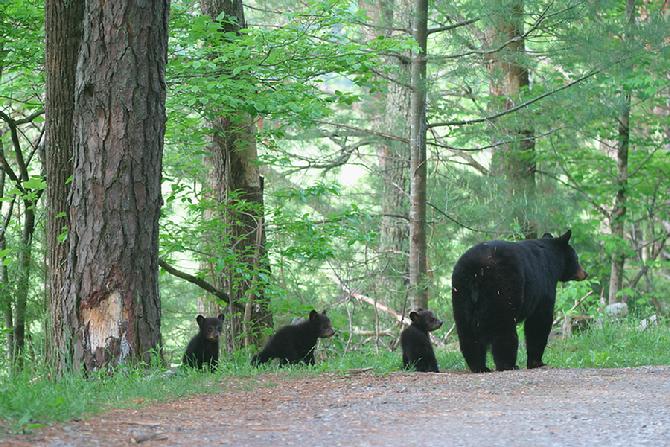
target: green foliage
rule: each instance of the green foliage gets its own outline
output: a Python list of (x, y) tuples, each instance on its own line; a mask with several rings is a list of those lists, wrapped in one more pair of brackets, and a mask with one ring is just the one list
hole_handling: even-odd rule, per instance
[[(368, 367), (385, 374), (400, 369), (399, 354), (380, 341), (379, 352), (369, 346), (346, 353), (349, 322), (357, 329), (396, 330), (395, 320), (347, 297), (337, 282), (402, 312), (408, 311), (404, 264), (388, 267), (381, 258), (382, 221), (392, 217), (400, 230), (406, 229), (407, 216), (385, 216), (384, 193), (378, 165), (391, 140), (404, 144), (403, 127), (383, 129), (385, 115), (396, 111), (376, 108), (391, 91), (407, 82), (403, 77), (410, 52), (417, 49), (398, 10), (393, 31), (370, 37), (360, 24), (374, 20), (345, 0), (286, 2), (283, 15), (247, 9), (250, 27), (233, 34), (229, 17), (206, 18), (194, 0), (174, 0), (171, 5), (166, 138), (165, 143), (160, 248), (161, 256), (204, 279), (213, 273), (230, 272), (232, 288), (248, 282), (247, 297), (262, 292), (271, 302), (275, 327), (305, 315), (311, 308), (326, 309), (343, 336), (322, 345), (325, 357), (315, 368), (289, 367), (290, 375)], [(470, 25), (430, 35), (428, 123), (484, 118), (508, 102), (516, 105), (543, 97), (518, 111), (479, 123), (434, 127), (429, 134), (428, 225), (431, 306), (450, 325), (450, 273), (457, 258), (473, 243), (493, 238), (520, 239), (523, 225), (509, 210), (524, 209), (541, 233), (573, 230), (573, 243), (591, 280), (563, 285), (558, 289), (557, 312), (581, 313), (599, 317), (598, 298), (607, 289), (612, 254), (628, 257), (623, 291), (635, 316), (669, 312), (668, 257), (651, 258), (652, 247), (668, 236), (670, 159), (667, 155), (667, 74), (670, 70), (667, 19), (656, 13), (660, 2), (649, 2), (649, 16), (628, 26), (623, 2), (611, 0), (592, 2), (525, 1), (526, 55), (504, 47), (495, 56), (531, 70), (531, 84), (512, 99), (492, 96), (491, 84), (500, 74), (487, 70), (490, 45), (482, 36), (509, 14), (509, 2), (462, 0), (431, 3), (431, 28), (467, 19), (479, 19)], [(149, 400), (211, 390), (213, 381), (230, 375), (253, 376), (259, 372), (248, 365), (249, 351), (239, 351), (224, 362), (218, 375), (137, 369), (120, 370), (116, 377), (72, 377), (53, 382), (41, 368), (3, 378), (0, 415), (26, 428), (60, 414), (65, 418), (118, 404), (130, 405), (138, 395)], [(43, 95), (43, 2), (32, 0), (0, 0), (0, 109), (17, 120), (41, 108)], [(547, 361), (556, 366), (613, 366), (669, 362), (662, 348), (668, 345), (667, 325), (639, 333), (633, 320), (595, 328), (565, 341), (551, 341)], [(213, 136), (211, 122), (221, 118), (233, 124), (254, 121), (259, 164), (265, 178), (264, 211), (234, 190), (222, 202), (207, 190), (211, 162), (208, 144)], [(167, 363), (178, 363), (189, 337), (195, 332), (196, 300), (205, 294), (198, 288), (164, 274), (160, 276), (163, 337)], [(532, 131), (535, 150), (537, 198), (503, 195), (509, 184), (498, 176), (492, 154), (504, 145), (519, 145), (519, 131)], [(619, 132), (617, 122), (625, 92), (632, 94), (631, 132), (624, 239), (608, 235), (609, 213), (619, 186), (614, 152)], [(39, 264), (45, 208), (40, 208), (28, 315), (34, 350), (40, 358), (44, 341), (44, 266)], [(242, 218), (263, 215), (267, 231), (268, 265), (249, 266), (252, 249), (238, 250), (244, 236), (235, 232)], [(0, 286), (0, 304), (10, 304), (14, 293), (20, 224), (13, 218), (6, 232), (7, 244), (0, 252), (9, 280)], [(28, 195), (8, 181), (3, 192), (3, 214), (11, 199), (34, 198), (46, 187), (35, 150), (29, 179), (22, 184)], [(443, 369), (465, 369), (454, 344), (436, 352)], [(380, 276), (385, 267), (395, 269), (401, 291), (390, 291)], [(17, 164), (5, 123), (0, 123), (4, 153), (13, 167)], [(40, 117), (26, 133), (38, 136), (44, 121)], [(648, 271), (636, 285), (629, 282), (643, 269)], [(58, 239), (65, 242), (68, 232), (64, 228)], [(406, 195), (407, 185), (395, 185)]]

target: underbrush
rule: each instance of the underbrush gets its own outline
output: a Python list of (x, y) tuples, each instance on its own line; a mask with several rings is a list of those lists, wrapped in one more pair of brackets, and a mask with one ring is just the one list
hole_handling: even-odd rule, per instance
[[(346, 374), (359, 369), (377, 374), (387, 374), (401, 370), (400, 352), (374, 348), (344, 353), (334, 350), (326, 344), (320, 350), (316, 366), (299, 365), (281, 368), (274, 364), (256, 369), (249, 364), (249, 353), (239, 352), (221, 361), (219, 371), (211, 373), (178, 368), (119, 367), (114, 374), (99, 373), (86, 377), (80, 374), (71, 374), (59, 379), (52, 379), (47, 369), (28, 370), (0, 376), (0, 426), (6, 431), (28, 431), (48, 422), (63, 421), (116, 408), (132, 408), (194, 394), (223, 391), (232, 378), (251, 378), (271, 371), (285, 377), (316, 375), (326, 372), (338, 374)], [(544, 356), (544, 361), (554, 368), (611, 367), (670, 364), (670, 326), (665, 322), (642, 331), (637, 320), (632, 319), (619, 322), (604, 322), (564, 340), (554, 339), (550, 341)], [(462, 371), (466, 369), (455, 338), (454, 343), (435, 351), (442, 371)], [(525, 350), (521, 339), (518, 365), (525, 366)], [(250, 386), (254, 386), (255, 381), (251, 380)]]

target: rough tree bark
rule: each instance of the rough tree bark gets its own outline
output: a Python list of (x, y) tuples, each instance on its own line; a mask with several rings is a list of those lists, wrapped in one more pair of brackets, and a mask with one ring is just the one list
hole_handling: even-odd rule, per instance
[[(256, 133), (254, 119), (244, 111), (233, 115), (216, 117), (211, 123), (212, 139), (209, 147), (211, 168), (209, 176), (209, 188), (217, 204), (223, 204), (223, 214), (224, 228), (233, 244), (236, 263), (249, 273), (249, 279), (244, 279), (232, 265), (221, 274), (215, 274), (212, 281), (217, 288), (221, 288), (229, 294), (231, 301), (227, 308), (226, 329), (226, 347), (230, 352), (242, 345), (258, 344), (261, 330), (272, 326), (272, 319), (259, 271), (269, 269), (265, 244), (263, 185), (257, 162)], [(225, 22), (222, 28), (224, 32), (237, 32), (246, 27), (242, 0), (204, 0), (201, 4), (203, 13), (214, 19), (223, 12), (226, 19), (235, 18), (235, 23)], [(245, 314), (240, 316), (234, 303), (245, 303)]]
[[(618, 124), (617, 155), (617, 190), (610, 218), (610, 228), (612, 233), (622, 245), (624, 241), (624, 224), (626, 213), (626, 192), (628, 180), (628, 157), (630, 137), (630, 126), (631, 92), (623, 86), (619, 114), (617, 118)], [(608, 294), (608, 300), (610, 304), (622, 301), (623, 297), (617, 295), (623, 287), (625, 256), (621, 249), (617, 248), (611, 255), (611, 269)], [(626, 7), (626, 20), (629, 27), (635, 26), (635, 0), (627, 0)], [(624, 40), (627, 40), (627, 32), (624, 32)]]
[(68, 247), (63, 237), (68, 227), (68, 200), (69, 186), (68, 181), (73, 171), (73, 123), (75, 72), (82, 35), (83, 0), (46, 0), (45, 7), (46, 55), (45, 68), (46, 75), (45, 128), (45, 149), (47, 185), (47, 216), (46, 229), (47, 251), (47, 290), (49, 306), (49, 331), (50, 335), (47, 339), (47, 354), (52, 365), (61, 365), (59, 346), (64, 346), (65, 342), (57, 339), (64, 333), (62, 328), (56, 328), (53, 323), (62, 324), (66, 321), (62, 316), (63, 278), (67, 257)]
[(64, 283), (63, 316), (66, 321), (54, 323), (63, 333), (58, 336), (63, 363), (71, 356), (73, 368), (90, 370), (135, 360), (149, 361), (152, 350), (160, 349), (160, 303), (158, 289), (158, 223), (161, 200), (160, 186), (165, 114), (168, 0), (148, 2), (90, 0), (85, 3), (83, 19), (83, 40), (76, 71), (74, 125), (74, 171), (70, 200), (70, 220), (69, 249)]
[(415, 0), (412, 18), (412, 33), (420, 49), (418, 53), (412, 55), (410, 73), (412, 91), (410, 111), (411, 116), (410, 125), (410, 246), (409, 262), (410, 290), (413, 308), (428, 308), (428, 287), (426, 241), (426, 179), (427, 175), (426, 156), (426, 69), (428, 0)]
[[(498, 0), (494, 3), (498, 9), (494, 16), (494, 24), (488, 33), (487, 39), (490, 47), (495, 48), (503, 46), (501, 50), (490, 55), (486, 64), (490, 75), (490, 94), (499, 99), (494, 107), (498, 109), (500, 102), (506, 111), (515, 106), (523, 89), (529, 87), (529, 73), (522, 61), (525, 54), (524, 25), (524, 0)], [(509, 219), (519, 225), (524, 236), (529, 239), (537, 238), (537, 224), (533, 216), (535, 206), (536, 188), (535, 174), (536, 170), (534, 133), (532, 129), (522, 126), (508, 129), (504, 137), (512, 142), (498, 146), (494, 151), (490, 172), (503, 180), (507, 200), (505, 208), (511, 212)]]

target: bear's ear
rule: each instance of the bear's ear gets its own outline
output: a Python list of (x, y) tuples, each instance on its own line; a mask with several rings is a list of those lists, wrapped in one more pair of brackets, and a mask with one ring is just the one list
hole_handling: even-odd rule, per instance
[(323, 314), (325, 317), (326, 313), (326, 310), (323, 310), (322, 312), (322, 316)]
[(571, 230), (568, 230), (568, 231), (559, 237), (558, 240), (566, 244), (568, 243), (571, 237)]
[(418, 317), (418, 313), (415, 311), (413, 311), (409, 313), (410, 320), (414, 322), (417, 318)]
[(205, 319), (205, 317), (201, 315), (198, 315), (196, 318), (196, 320), (199, 326), (200, 326)]
[(309, 315), (309, 321), (314, 320), (319, 317), (317, 316), (319, 315), (317, 311), (313, 310), (312, 310)]
[(547, 232), (548, 233), (544, 233), (544, 236), (543, 234), (542, 239), (553, 239), (553, 235), (552, 234)]
[(221, 321), (224, 321), (224, 314), (219, 314), (217, 318)]

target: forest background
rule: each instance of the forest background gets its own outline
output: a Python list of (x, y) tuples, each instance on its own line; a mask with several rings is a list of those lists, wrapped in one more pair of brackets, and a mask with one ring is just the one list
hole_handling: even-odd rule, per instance
[[(0, 361), (3, 380), (56, 376), (70, 370), (110, 370), (133, 359), (165, 365), (178, 363), (199, 314), (226, 313), (223, 356), (241, 365), (274, 328), (306, 316), (310, 309), (326, 309), (339, 335), (326, 343), (321, 357), (394, 350), (410, 309), (430, 306), (446, 323), (435, 339), (439, 351), (457, 352), (450, 300), (450, 274), (456, 260), (471, 245), (489, 239), (519, 240), (572, 229), (572, 242), (590, 279), (559, 286), (555, 330), (566, 338), (584, 322), (601, 336), (626, 337), (602, 326), (607, 304), (625, 303), (635, 331), (641, 320), (661, 326), (666, 342), (670, 291), (668, 239), (670, 232), (670, 42), (668, 1), (494, 0), (433, 1), (417, 0), (263, 2), (173, 0), (170, 4), (165, 68), (165, 128), (142, 136), (161, 151), (137, 182), (160, 179), (155, 216), (140, 207), (128, 211), (156, 221), (156, 241), (150, 227), (124, 227), (113, 237), (114, 212), (90, 225), (108, 238), (106, 251), (87, 246), (91, 267), (102, 280), (113, 268), (138, 268), (126, 288), (141, 311), (121, 316), (104, 307), (95, 311), (114, 324), (124, 321), (141, 333), (130, 354), (116, 341), (86, 357), (72, 341), (80, 329), (95, 332), (94, 319), (80, 297), (67, 315), (67, 296), (94, 296), (96, 286), (84, 283), (68, 266), (68, 251), (82, 259), (77, 213), (77, 194), (96, 181), (76, 160), (87, 146), (76, 139), (97, 116), (80, 101), (70, 116), (80, 127), (64, 124), (58, 96), (69, 80), (70, 95), (86, 95), (85, 79), (105, 76), (79, 53), (79, 46), (93, 48), (90, 15), (81, 2), (43, 2), (31, 0), (0, 0), (0, 257), (0, 297), (4, 346)], [(92, 160), (115, 160), (114, 136), (105, 136)], [(138, 71), (117, 72), (114, 82), (142, 84)], [(605, 347), (587, 363), (596, 365), (609, 355)], [(137, 241), (138, 251), (115, 256), (127, 247)], [(73, 141), (69, 152), (60, 150), (57, 141)]]

